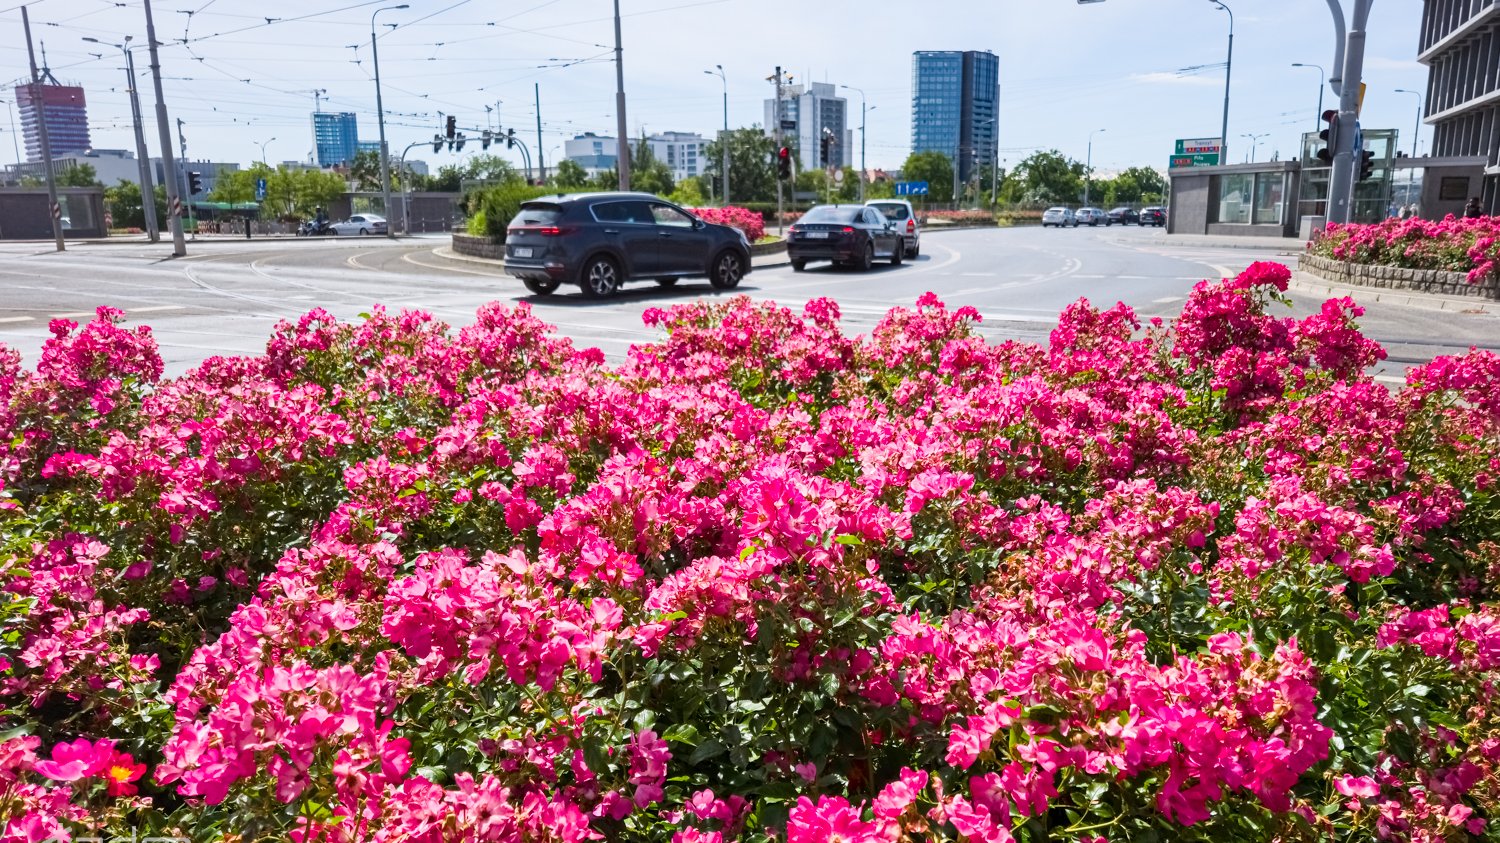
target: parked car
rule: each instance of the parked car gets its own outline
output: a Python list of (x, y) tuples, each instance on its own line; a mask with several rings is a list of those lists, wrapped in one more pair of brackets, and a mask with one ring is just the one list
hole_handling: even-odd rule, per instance
[(387, 233), (387, 221), (381, 217), (369, 214), (354, 215), (342, 222), (332, 225), (332, 233), (339, 236), (358, 235), (382, 235)]
[(627, 280), (653, 279), (663, 287), (673, 286), (682, 278), (707, 277), (715, 289), (734, 289), (751, 270), (750, 246), (741, 229), (707, 222), (652, 194), (611, 192), (548, 196), (525, 202), (507, 227), (505, 272), (522, 280), (528, 290), (539, 295), (549, 295), (564, 283), (579, 285), (585, 298), (598, 299), (615, 294)]
[(886, 219), (877, 208), (860, 205), (819, 205), (812, 208), (788, 229), (787, 242), (788, 256), (794, 271), (802, 272), (810, 261), (829, 260), (838, 265), (849, 265), (867, 271), (877, 258), (888, 258), (892, 265), (900, 265), (906, 253), (904, 236), (896, 223)]
[(1127, 207), (1119, 207), (1108, 211), (1106, 225), (1120, 224), (1124, 225), (1129, 224), (1138, 224), (1140, 217), (1138, 212), (1131, 208)]
[(920, 225), (917, 220), (915, 212), (911, 204), (905, 200), (884, 199), (867, 201), (867, 206), (876, 208), (889, 220), (895, 222), (903, 234), (906, 258), (914, 258), (920, 255)]
[(1154, 206), (1145, 208), (1140, 212), (1139, 219), (1139, 225), (1143, 226), (1150, 225), (1158, 227), (1166, 226), (1166, 210), (1161, 207)]
[(1042, 217), (1042, 227), (1050, 226), (1063, 227), (1071, 226), (1077, 228), (1078, 222), (1072, 209), (1062, 207), (1054, 207), (1046, 210)]
[(1093, 207), (1085, 207), (1079, 209), (1075, 214), (1075, 219), (1077, 223), (1084, 224), (1095, 227), (1101, 223), (1107, 224), (1107, 214), (1101, 209)]

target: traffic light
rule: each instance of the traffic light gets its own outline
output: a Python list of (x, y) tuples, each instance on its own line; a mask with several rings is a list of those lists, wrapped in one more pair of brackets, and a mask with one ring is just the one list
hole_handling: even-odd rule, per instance
[(1336, 152), (1338, 128), (1338, 110), (1330, 109), (1323, 112), (1322, 120), (1328, 123), (1328, 127), (1319, 132), (1319, 137), (1323, 142), (1323, 146), (1316, 151), (1315, 157), (1322, 162), (1331, 165)]
[(508, 130), (505, 138), (508, 149), (513, 149), (516, 143), (515, 130), (512, 128)]
[(466, 135), (463, 133), (458, 133), (454, 146), (455, 151), (462, 151), (466, 140)]
[(188, 172), (189, 190), (190, 195), (196, 195), (202, 191), (201, 173), (196, 171), (192, 171)]
[(1373, 174), (1374, 168), (1374, 152), (1368, 149), (1361, 149), (1358, 172), (1358, 180), (1363, 181), (1370, 178)]
[(445, 140), (442, 135), (439, 134), (434, 136), (433, 145), (434, 154), (442, 151)]
[(777, 171), (779, 179), (786, 180), (791, 179), (791, 151), (789, 147), (783, 146), (778, 151)]
[(450, 140), (454, 139), (456, 132), (456, 117), (452, 115), (448, 115), (446, 118), (445, 129), (445, 137)]
[(487, 151), (492, 141), (492, 135), (491, 130), (487, 129), (482, 131), (481, 140), (481, 148)]
[(820, 139), (820, 150), (821, 154), (820, 161), (820, 166), (827, 166), (830, 162), (830, 150), (836, 143), (836, 136), (829, 130), (825, 128)]

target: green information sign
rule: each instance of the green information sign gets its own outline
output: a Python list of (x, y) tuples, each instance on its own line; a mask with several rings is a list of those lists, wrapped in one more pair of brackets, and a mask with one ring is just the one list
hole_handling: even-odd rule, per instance
[(1222, 140), (1218, 138), (1198, 138), (1196, 139), (1178, 139), (1175, 143), (1175, 152), (1170, 161), (1170, 167), (1175, 168), (1205, 166), (1214, 166), (1220, 163), (1222, 151)]

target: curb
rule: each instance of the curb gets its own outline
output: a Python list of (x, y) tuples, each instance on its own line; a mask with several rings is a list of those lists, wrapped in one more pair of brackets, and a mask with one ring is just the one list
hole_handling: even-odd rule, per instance
[(1386, 288), (1330, 284), (1317, 276), (1302, 270), (1294, 270), (1290, 287), (1303, 292), (1326, 296), (1348, 296), (1362, 301), (1410, 307), (1416, 309), (1473, 315), (1500, 315), (1500, 302), (1478, 298), (1440, 296), (1409, 291), (1396, 291)]

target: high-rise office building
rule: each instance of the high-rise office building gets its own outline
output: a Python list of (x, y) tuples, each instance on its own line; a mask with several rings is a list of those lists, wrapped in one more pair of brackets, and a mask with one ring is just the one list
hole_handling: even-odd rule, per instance
[(989, 51), (919, 51), (914, 53), (912, 89), (912, 152), (938, 151), (957, 163), (959, 179), (966, 182), (976, 170), (992, 163), (996, 153), (998, 133), (997, 121), (999, 98), (998, 57)]
[[(835, 84), (815, 82), (807, 86), (793, 85), (783, 87), (780, 115), (775, 111), (775, 98), (764, 100), (766, 133), (773, 133), (778, 120), (792, 124), (792, 128), (783, 128), (783, 136), (795, 139), (803, 170), (823, 166), (846, 167), (855, 161), (851, 153), (852, 133), (848, 124), (846, 98), (837, 96)], [(819, 161), (822, 136), (826, 128), (837, 141), (830, 149), (827, 162)]]
[[(1500, 207), (1500, 104), (1500, 73), (1497, 69), (1500, 51), (1500, 10), (1493, 3), (1474, 0), (1425, 0), (1416, 58), (1430, 70), (1423, 102), (1423, 121), (1433, 128), (1429, 156), (1440, 158), (1483, 157), (1483, 174), (1466, 186), (1459, 185), (1460, 175), (1442, 178), (1442, 193), (1451, 191), (1457, 202), (1464, 196), (1481, 196), (1484, 210), (1493, 215)], [(1433, 201), (1440, 196), (1434, 191), (1427, 191), (1420, 206), (1424, 214), (1435, 220), (1441, 213)]]
[(353, 112), (317, 112), (312, 115), (315, 136), (317, 164), (322, 167), (342, 166), (353, 162), (359, 149), (357, 118)]
[(91, 147), (84, 90), (80, 87), (42, 84), (22, 84), (15, 87), (16, 100), (22, 121), (27, 160), (31, 162), (43, 161), (40, 122), (45, 117), (51, 155), (55, 158), (73, 153), (87, 152)]

